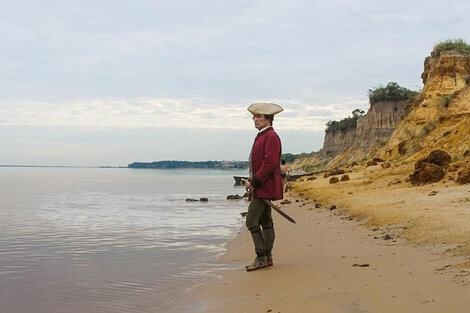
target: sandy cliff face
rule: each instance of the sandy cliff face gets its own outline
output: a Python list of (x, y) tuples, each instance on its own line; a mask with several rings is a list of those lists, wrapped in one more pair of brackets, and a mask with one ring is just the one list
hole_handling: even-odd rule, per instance
[[(326, 134), (323, 148), (309, 160), (305, 159), (298, 164), (324, 164), (328, 161), (327, 167), (332, 167), (348, 164), (354, 161), (361, 163), (374, 157), (405, 163), (412, 162), (425, 157), (433, 150), (439, 149), (445, 151), (451, 155), (453, 161), (463, 158), (464, 152), (470, 149), (470, 56), (460, 54), (456, 52), (443, 52), (439, 55), (432, 55), (425, 60), (422, 77), (424, 85), (422, 91), (411, 104), (403, 101), (395, 102), (379, 102), (372, 105), (365, 116), (358, 119), (355, 133), (349, 132), (345, 134)], [(332, 151), (327, 156), (326, 151)]]
[(381, 147), (388, 141), (396, 126), (401, 120), (405, 114), (405, 110), (408, 103), (405, 101), (381, 101), (371, 105), (366, 115), (361, 117), (357, 121), (356, 128), (326, 132), (324, 139), (323, 148), (316, 154), (310, 158), (297, 161), (294, 166), (303, 166), (307, 164), (315, 164), (329, 162), (329, 166), (336, 166), (355, 161), (360, 161), (369, 153), (376, 150)]
[(325, 132), (324, 141), (322, 151), (322, 155), (327, 156), (332, 156), (336, 155), (345, 151), (354, 144), (356, 136), (356, 128), (349, 128), (344, 130), (339, 129), (334, 131)]
[(406, 101), (381, 101), (371, 105), (366, 115), (358, 119), (356, 127), (356, 131), (354, 143), (350, 146), (348, 150), (343, 153), (338, 155), (330, 162), (330, 166), (339, 166), (354, 162), (359, 162), (367, 158), (369, 154), (373, 153), (385, 145), (394, 131), (397, 125), (402, 119), (405, 114), (405, 111), (408, 104)]
[(326, 132), (322, 151), (323, 155), (330, 156), (334, 156), (344, 152), (349, 149), (356, 150), (361, 153), (367, 153), (370, 149), (383, 144), (389, 139), (396, 126), (401, 120), (405, 114), (405, 109), (407, 105), (407, 101), (381, 101), (371, 105), (366, 115), (361, 117), (357, 121), (356, 128), (351, 128), (344, 130), (339, 130), (331, 132)]
[(380, 152), (381, 156), (391, 159), (409, 159), (414, 160), (422, 157), (435, 149), (439, 149), (449, 152), (454, 159), (460, 158), (463, 153), (470, 148), (470, 56), (447, 52), (440, 55), (426, 58), (422, 76), (424, 87), (410, 111), (399, 124), (393, 133), (388, 143)]
[(382, 144), (387, 141), (405, 114), (405, 109), (407, 105), (407, 101), (381, 101), (371, 105), (366, 115), (360, 118), (357, 123), (356, 132), (356, 140), (354, 148), (360, 149), (364, 152), (366, 152), (375, 145)]

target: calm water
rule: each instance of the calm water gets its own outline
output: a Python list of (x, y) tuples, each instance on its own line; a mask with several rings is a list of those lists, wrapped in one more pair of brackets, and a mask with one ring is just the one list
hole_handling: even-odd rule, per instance
[[(216, 256), (224, 251), (223, 247), (236, 233), (242, 223), (240, 212), (246, 211), (246, 201), (226, 200), (227, 194), (243, 194), (243, 189), (234, 187), (232, 175), (244, 175), (241, 171), (194, 170), (101, 169), (55, 168), (0, 168), (0, 313), (103, 312), (174, 312), (193, 311), (185, 300), (184, 293), (187, 288), (209, 277), (222, 266), (215, 263)], [(185, 202), (186, 198), (208, 197), (210, 202)]]

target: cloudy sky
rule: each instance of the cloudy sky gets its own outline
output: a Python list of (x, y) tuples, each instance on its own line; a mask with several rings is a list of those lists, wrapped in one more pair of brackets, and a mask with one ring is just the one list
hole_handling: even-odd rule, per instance
[(367, 89), (393, 81), (414, 90), (420, 90), (424, 59), (438, 42), (452, 38), (462, 38), (470, 43), (470, 1), (360, 1), (332, 0), (326, 1), (164, 0), (0, 0), (0, 164), (73, 165), (126, 165), (134, 161), (179, 160), (246, 160), (256, 130), (245, 107), (255, 101), (273, 101), (283, 106), (286, 110), (275, 118), (275, 127), (282, 139), (284, 152), (298, 153), (315, 151), (321, 148), (326, 121), (344, 118), (357, 108), (368, 110)]

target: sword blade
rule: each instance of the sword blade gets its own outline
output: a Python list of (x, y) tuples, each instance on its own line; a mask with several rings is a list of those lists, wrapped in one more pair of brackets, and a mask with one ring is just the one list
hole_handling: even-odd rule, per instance
[(288, 220), (293, 223), (296, 223), (295, 220), (284, 212), (278, 207), (274, 204), (273, 204), (271, 200), (265, 199), (263, 199), (265, 203), (266, 203), (273, 209), (281, 215)]

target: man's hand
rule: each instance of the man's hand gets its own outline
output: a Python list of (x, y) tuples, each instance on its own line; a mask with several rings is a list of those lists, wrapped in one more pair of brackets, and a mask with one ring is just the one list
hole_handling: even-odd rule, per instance
[(251, 193), (253, 193), (254, 189), (255, 189), (251, 184), (250, 182), (246, 182), (245, 186), (246, 190), (250, 192)]

